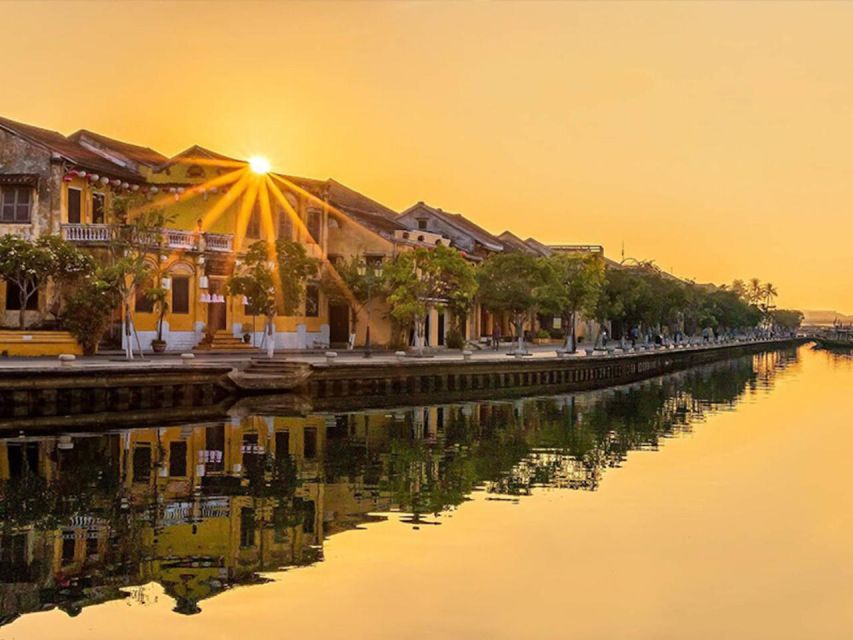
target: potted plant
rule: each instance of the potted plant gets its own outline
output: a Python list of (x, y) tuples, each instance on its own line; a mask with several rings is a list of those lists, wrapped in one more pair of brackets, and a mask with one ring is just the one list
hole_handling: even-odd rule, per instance
[(547, 330), (539, 328), (541, 329), (537, 330), (532, 341), (536, 344), (546, 344), (550, 342), (551, 338), (550, 334)]
[(168, 311), (168, 301), (167, 303), (168, 289), (162, 287), (152, 287), (145, 294), (153, 304), (155, 313), (157, 314), (157, 336), (151, 342), (152, 350), (156, 353), (163, 353), (167, 345), (162, 336), (163, 332), (163, 324), (165, 316)]
[(253, 329), (252, 324), (248, 323), (243, 323), (241, 328), (242, 330), (242, 338), (244, 343), (249, 344), (252, 339)]

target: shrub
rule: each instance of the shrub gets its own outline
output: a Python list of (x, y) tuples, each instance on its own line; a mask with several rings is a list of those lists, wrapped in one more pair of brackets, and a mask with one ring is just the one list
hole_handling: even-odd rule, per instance
[(99, 343), (110, 326), (113, 311), (121, 300), (114, 287), (108, 282), (99, 278), (89, 277), (74, 292), (68, 300), (63, 317), (63, 325), (79, 341), (85, 355), (96, 354)]
[(549, 339), (551, 336), (548, 330), (544, 329), (540, 329), (536, 331), (535, 336), (536, 339)]
[(445, 338), (445, 343), (448, 348), (455, 349), (463, 349), (465, 345), (465, 341), (460, 331), (454, 330), (450, 330), (447, 334)]

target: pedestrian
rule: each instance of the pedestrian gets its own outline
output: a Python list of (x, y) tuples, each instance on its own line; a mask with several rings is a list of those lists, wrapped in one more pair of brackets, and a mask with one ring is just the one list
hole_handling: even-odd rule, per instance
[(501, 330), (500, 323), (494, 321), (492, 336), (493, 348), (495, 351), (499, 350), (501, 338)]

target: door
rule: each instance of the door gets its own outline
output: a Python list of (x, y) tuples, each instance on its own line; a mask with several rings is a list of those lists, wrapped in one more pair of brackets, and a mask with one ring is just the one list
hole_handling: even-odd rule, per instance
[(330, 337), (329, 339), (331, 344), (346, 344), (349, 339), (350, 330), (349, 325), (349, 320), (350, 310), (348, 305), (344, 303), (329, 303), (329, 319)]
[(437, 343), (440, 347), (445, 345), (445, 325), (446, 321), (445, 312), (441, 311), (438, 315), (437, 330)]
[[(208, 304), (208, 330), (211, 334), (223, 330), (227, 329), (226, 308), (226, 302), (212, 302)], [(224, 295), (224, 288), (222, 280), (215, 280), (211, 278), (209, 281), (209, 292), (211, 296), (220, 294)]]

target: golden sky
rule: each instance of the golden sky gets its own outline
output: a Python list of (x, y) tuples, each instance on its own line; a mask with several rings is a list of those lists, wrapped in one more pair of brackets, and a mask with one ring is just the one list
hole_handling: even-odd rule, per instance
[(399, 210), (419, 200), (465, 214), (496, 234), (506, 229), (547, 242), (600, 243), (618, 260), (624, 240), (626, 256), (651, 260), (683, 277), (720, 282), (757, 276), (778, 286), (782, 305), (853, 312), (853, 218), (853, 4), (746, 3), (392, 2), (368, 3), (124, 2), (2, 2), (0, 114), (68, 133), (83, 127), (173, 153), (196, 143), (233, 155), (265, 154), (279, 171), (317, 178), (334, 177)]

